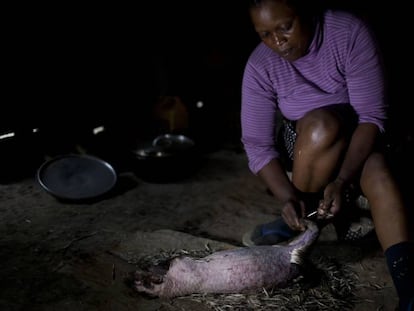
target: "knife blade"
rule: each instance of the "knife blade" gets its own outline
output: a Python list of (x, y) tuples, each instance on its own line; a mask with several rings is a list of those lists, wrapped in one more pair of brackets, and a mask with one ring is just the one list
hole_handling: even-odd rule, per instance
[(328, 212), (324, 215), (320, 215), (317, 210), (316, 210), (309, 213), (305, 216), (305, 218), (310, 219), (316, 218), (321, 219), (328, 219), (333, 217), (334, 216), (333, 214)]
[(318, 213), (316, 209), (315, 211), (313, 211), (308, 214), (307, 214), (305, 218), (309, 218), (308, 219), (315, 217), (313, 216), (317, 216)]

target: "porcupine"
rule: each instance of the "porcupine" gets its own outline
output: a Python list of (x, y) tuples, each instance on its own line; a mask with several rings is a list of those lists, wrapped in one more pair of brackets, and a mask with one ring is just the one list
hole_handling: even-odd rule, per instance
[(185, 256), (172, 259), (167, 270), (163, 271), (155, 268), (148, 271), (136, 271), (134, 275), (134, 286), (137, 291), (153, 296), (164, 298), (170, 298), (197, 293), (253, 293), (266, 288), (284, 287), (300, 275), (302, 266), (309, 251), (319, 235), (319, 229), (316, 223), (304, 219), (307, 229), (286, 245), (269, 245), (246, 247), (217, 251), (205, 257), (197, 259)]

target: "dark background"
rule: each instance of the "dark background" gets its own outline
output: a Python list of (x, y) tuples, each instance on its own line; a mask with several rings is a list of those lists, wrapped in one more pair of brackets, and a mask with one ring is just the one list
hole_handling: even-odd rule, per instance
[(192, 3), (159, 1), (153, 4), (140, 4), (134, 7), (106, 5), (94, 6), (63, 5), (39, 7), (22, 7), (15, 9), (7, 27), (9, 35), (5, 61), (7, 68), (5, 77), (9, 116), (1, 119), (11, 127), (27, 124), (20, 118), (29, 117), (35, 125), (49, 123), (53, 126), (65, 123), (80, 125), (102, 119), (120, 126), (130, 122), (137, 124), (148, 121), (148, 116), (155, 99), (161, 95), (180, 95), (189, 107), (199, 99), (209, 102), (206, 106), (220, 106), (220, 110), (237, 109), (231, 101), (238, 102), (240, 79), (243, 63), (248, 52), (252, 47), (246, 37), (251, 28), (244, 21), (245, 16), (236, 5), (236, 12), (219, 2), (196, 2)]
[[(0, 140), (2, 157), (20, 164), (32, 158), (43, 160), (43, 154), (56, 154), (70, 151), (75, 144), (88, 139), (91, 128), (103, 124), (117, 138), (108, 143), (145, 139), (161, 132), (153, 118), (153, 107), (158, 97), (167, 95), (180, 96), (189, 111), (189, 134), (196, 138), (197, 142), (215, 148), (228, 141), (239, 143), (240, 134), (239, 119), (241, 78), (245, 61), (258, 40), (252, 28), (242, 1), (157, 1), (131, 6), (124, 4), (83, 4), (73, 3), (18, 5), (4, 10), (7, 16), (3, 46), (3, 97), (0, 118), (0, 133), (12, 131), (18, 134), (13, 141)], [(400, 153), (411, 147), (412, 127), (407, 109), (411, 59), (409, 48), (409, 19), (404, 19), (405, 3), (381, 4), (375, 1), (351, 1), (325, 0), (329, 5), (349, 9), (368, 18), (377, 34), (384, 53), (391, 101), (389, 131), (390, 140)], [(201, 99), (205, 104), (202, 109), (196, 108), (195, 103)], [(40, 129), (35, 135), (31, 132), (34, 127)]]

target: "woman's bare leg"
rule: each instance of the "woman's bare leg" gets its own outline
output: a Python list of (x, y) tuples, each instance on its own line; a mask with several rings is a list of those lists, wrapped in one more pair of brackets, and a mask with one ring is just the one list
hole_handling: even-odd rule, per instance
[(341, 122), (332, 111), (321, 109), (317, 109), (305, 115), (302, 119), (297, 122), (296, 128), (297, 136), (294, 149), (294, 157), (292, 173), (292, 181), (299, 191), (312, 193), (321, 191), (330, 180), (338, 168), (338, 164), (346, 147), (347, 141), (346, 137), (343, 137), (343, 132)]
[(369, 203), (378, 238), (383, 250), (387, 249), (390, 246), (409, 239), (408, 225), (408, 216), (404, 204), (404, 200), (396, 182), (394, 179), (390, 170), (386, 164), (384, 156), (378, 153), (373, 153), (367, 160), (362, 172), (361, 179), (361, 188)]
[(412, 238), (412, 232), (409, 228), (409, 220), (407, 211), (404, 205), (404, 200), (396, 182), (386, 164), (384, 156), (375, 152), (367, 160), (362, 171), (361, 180), (361, 189), (369, 201), (377, 235), (385, 256), (389, 270), (399, 297), (399, 310), (412, 310), (414, 303), (414, 244)]

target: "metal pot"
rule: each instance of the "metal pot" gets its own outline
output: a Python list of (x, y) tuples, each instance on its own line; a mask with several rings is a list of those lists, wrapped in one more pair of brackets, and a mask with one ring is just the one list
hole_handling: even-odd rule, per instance
[(184, 135), (170, 134), (164, 134), (154, 138), (150, 145), (138, 146), (132, 153), (135, 160), (134, 171), (137, 176), (147, 181), (154, 182), (172, 182), (180, 180), (190, 176), (198, 166), (200, 160), (200, 156), (197, 150), (195, 142), (190, 138)]

